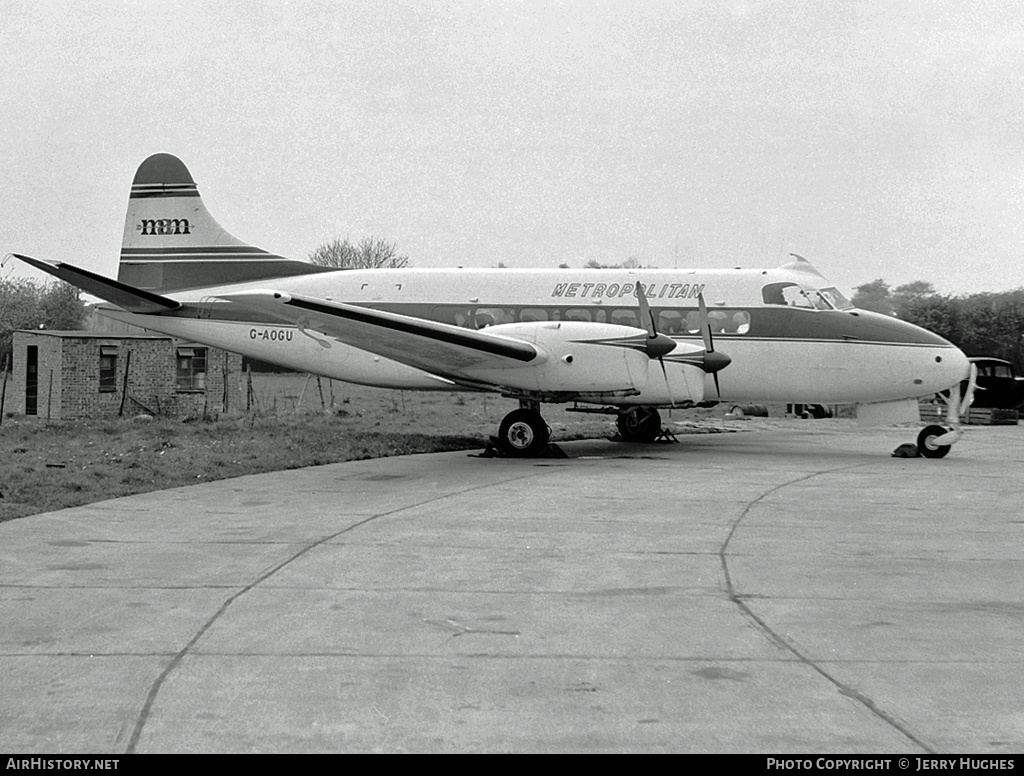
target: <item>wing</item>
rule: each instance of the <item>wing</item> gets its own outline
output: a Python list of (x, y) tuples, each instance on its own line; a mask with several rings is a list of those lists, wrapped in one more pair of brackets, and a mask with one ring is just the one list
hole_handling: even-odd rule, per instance
[(20, 254), (10, 254), (34, 267), (73, 285), (87, 292), (117, 305), (130, 312), (148, 314), (161, 313), (180, 308), (182, 303), (167, 297), (134, 287), (63, 262), (36, 259)]
[(399, 314), (370, 309), (354, 305), (268, 290), (223, 294), (220, 298), (293, 324), (301, 328), (322, 332), (346, 344), (440, 376), (463, 377), (476, 370), (516, 368), (544, 359), (541, 352), (531, 344), (517, 339)]

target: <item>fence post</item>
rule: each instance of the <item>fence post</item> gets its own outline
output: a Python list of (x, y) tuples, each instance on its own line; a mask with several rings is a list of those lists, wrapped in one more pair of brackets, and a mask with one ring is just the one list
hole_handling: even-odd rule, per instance
[(5, 353), (3, 360), (3, 363), (0, 369), (3, 375), (2, 380), (2, 387), (0, 387), (0, 425), (2, 425), (3, 420), (7, 378), (7, 368), (8, 358)]
[(123, 381), (121, 401), (118, 414), (119, 417), (123, 416), (124, 409), (127, 396), (130, 364), (132, 352), (129, 348), (126, 356), (125, 369)]

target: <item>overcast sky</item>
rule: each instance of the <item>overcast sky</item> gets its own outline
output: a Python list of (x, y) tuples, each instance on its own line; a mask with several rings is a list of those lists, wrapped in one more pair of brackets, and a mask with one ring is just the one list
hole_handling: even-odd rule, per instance
[(131, 180), (140, 162), (153, 152), (172, 152), (188, 165), (213, 216), (236, 237), (296, 259), (330, 238), (376, 236), (394, 242), (415, 266), (580, 267), (591, 258), (608, 264), (632, 257), (660, 267), (776, 266), (799, 252), (844, 290), (880, 277), (894, 286), (923, 278), (945, 294), (1024, 287), (1024, 4), (1016, 0), (907, 0), (739, 2), (427, 2), (117, 2), (57, 3), (0, 1), (0, 171), (0, 255), (12, 251), (59, 259), (114, 276)]

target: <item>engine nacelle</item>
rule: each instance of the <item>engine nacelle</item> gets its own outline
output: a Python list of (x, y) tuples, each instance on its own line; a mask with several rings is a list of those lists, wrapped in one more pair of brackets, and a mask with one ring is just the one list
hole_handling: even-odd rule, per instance
[(487, 328), (488, 333), (533, 344), (542, 355), (527, 364), (501, 369), (465, 370), (475, 378), (523, 390), (554, 393), (613, 394), (639, 396), (652, 405), (703, 400), (703, 373), (699, 368), (671, 362), (671, 355), (700, 352), (703, 348), (687, 343), (677, 343), (676, 349), (665, 356), (666, 375), (662, 375), (661, 364), (646, 353), (647, 332), (642, 329), (612, 324), (570, 321), (549, 322), (503, 324)]

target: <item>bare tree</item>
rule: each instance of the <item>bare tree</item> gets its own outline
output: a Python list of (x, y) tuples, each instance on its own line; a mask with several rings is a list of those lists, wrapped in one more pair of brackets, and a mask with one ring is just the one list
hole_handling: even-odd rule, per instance
[(342, 240), (337, 239), (324, 243), (309, 254), (310, 262), (318, 265), (343, 269), (384, 268), (402, 268), (407, 266), (409, 261), (408, 256), (398, 254), (396, 246), (380, 238), (366, 237), (355, 247), (347, 238)]

